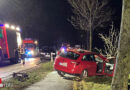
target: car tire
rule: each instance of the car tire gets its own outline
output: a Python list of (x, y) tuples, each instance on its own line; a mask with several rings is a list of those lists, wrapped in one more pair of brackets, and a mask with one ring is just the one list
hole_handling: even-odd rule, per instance
[(83, 70), (81, 74), (80, 75), (80, 80), (82, 80), (88, 77), (88, 71), (87, 70)]
[(64, 77), (65, 73), (60, 71), (58, 71), (58, 74), (62, 77)]

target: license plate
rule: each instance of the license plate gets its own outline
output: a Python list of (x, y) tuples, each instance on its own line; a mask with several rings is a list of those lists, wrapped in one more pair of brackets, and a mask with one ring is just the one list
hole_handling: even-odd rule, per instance
[(67, 67), (67, 63), (59, 63), (59, 65)]

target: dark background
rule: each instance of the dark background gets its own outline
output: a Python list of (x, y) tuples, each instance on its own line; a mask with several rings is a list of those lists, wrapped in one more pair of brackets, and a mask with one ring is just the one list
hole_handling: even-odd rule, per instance
[[(80, 44), (82, 40), (80, 37), (80, 34), (78, 30), (74, 29), (70, 22), (67, 20), (72, 14), (71, 8), (67, 1), (68, 0), (0, 0), (0, 19), (6, 23), (8, 23), (21, 26), (22, 32), (22, 37), (24, 38), (31, 37), (29, 38), (34, 38), (39, 40), (39, 45), (42, 46), (47, 45), (52, 46), (57, 44), (61, 44), (63, 42), (67, 42), (73, 45), (76, 44)], [(114, 21), (115, 27), (119, 29), (120, 27), (121, 12), (122, 4), (121, 0), (110, 0), (110, 4), (109, 5), (114, 12), (115, 12), (112, 17), (113, 21)], [(108, 34), (109, 27), (103, 29), (99, 28), (98, 30), (94, 32), (93, 37), (94, 38), (93, 43), (93, 47), (97, 47), (102, 48), (103, 45), (101, 44), (103, 43), (98, 37), (98, 33), (104, 33)]]

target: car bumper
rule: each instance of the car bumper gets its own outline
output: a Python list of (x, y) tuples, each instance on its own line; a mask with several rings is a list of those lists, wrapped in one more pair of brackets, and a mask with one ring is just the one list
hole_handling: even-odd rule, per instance
[(75, 69), (67, 70), (69, 69), (67, 69), (56, 67), (53, 68), (57, 71), (59, 71), (72, 75), (76, 75), (76, 76), (80, 74), (76, 72)]

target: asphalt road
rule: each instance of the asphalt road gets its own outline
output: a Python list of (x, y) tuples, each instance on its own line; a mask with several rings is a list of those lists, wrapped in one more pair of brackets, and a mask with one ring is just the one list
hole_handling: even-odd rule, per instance
[[(60, 77), (57, 73), (58, 72), (54, 71), (50, 73), (42, 80), (41, 81), (34, 84), (25, 89), (26, 90), (73, 90), (72, 87), (72, 85), (73, 81), (67, 78)], [(72, 77), (67, 75), (66, 75), (66, 77)]]
[[(71, 79), (67, 78), (67, 77), (71, 77), (71, 76), (66, 75), (66, 78), (61, 77), (56, 73), (58, 72), (54, 71), (50, 73), (42, 80), (41, 81), (34, 84), (25, 89), (26, 90), (72, 90), (72, 85), (73, 81)], [(12, 77), (12, 75), (14, 72), (18, 72), (33, 68), (34, 67), (38, 66), (39, 62), (40, 62), (40, 58), (30, 58), (25, 60), (26, 62), (26, 64), (24, 65), (20, 63), (21, 64), (16, 64), (3, 67), (0, 67), (0, 78), (2, 78), (2, 80), (5, 80)]]
[(15, 72), (18, 72), (28, 69), (32, 68), (37, 66), (40, 61), (40, 58), (27, 58), (29, 59), (25, 59), (25, 65), (24, 65), (21, 63), (7, 66), (3, 67), (0, 67), (0, 78), (2, 78), (2, 80), (5, 80), (11, 77), (13, 76), (11, 75)]

